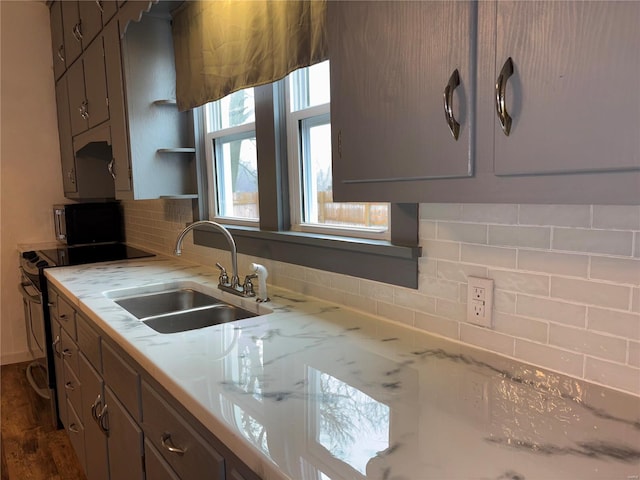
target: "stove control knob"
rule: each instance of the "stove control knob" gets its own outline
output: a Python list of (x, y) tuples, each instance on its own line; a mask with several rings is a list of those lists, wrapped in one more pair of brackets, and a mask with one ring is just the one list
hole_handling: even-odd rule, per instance
[(27, 260), (31, 260), (38, 257), (35, 251), (27, 251), (22, 253), (22, 257)]

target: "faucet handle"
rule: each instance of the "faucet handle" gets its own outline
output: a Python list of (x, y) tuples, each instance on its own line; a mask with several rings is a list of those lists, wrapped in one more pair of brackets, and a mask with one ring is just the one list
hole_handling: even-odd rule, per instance
[(245, 276), (245, 278), (243, 286), (243, 292), (245, 296), (255, 296), (254, 288), (253, 286), (252, 279), (256, 278), (259, 276), (258, 275), (254, 273), (255, 274), (250, 274)]
[(216, 266), (220, 271), (219, 280), (219, 284), (224, 285), (228, 285), (229, 283), (229, 278), (226, 269), (218, 262), (216, 262)]

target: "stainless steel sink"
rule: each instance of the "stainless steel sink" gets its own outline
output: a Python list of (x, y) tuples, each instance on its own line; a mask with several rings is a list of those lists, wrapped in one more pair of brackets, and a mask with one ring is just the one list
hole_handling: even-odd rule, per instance
[(255, 317), (256, 314), (240, 308), (230, 305), (221, 303), (219, 304), (206, 306), (204, 307), (164, 314), (142, 319), (142, 322), (160, 333), (174, 333), (197, 329), (229, 322), (245, 318)]
[(192, 309), (211, 305), (224, 304), (216, 298), (188, 288), (182, 288), (180, 289), (148, 294), (115, 300), (115, 302), (137, 318), (142, 319), (153, 316)]
[(174, 333), (197, 329), (229, 322), (240, 319), (258, 316), (257, 314), (224, 302), (214, 297), (189, 288), (174, 288), (176, 289), (147, 293), (113, 300), (116, 303), (147, 325), (160, 333)]

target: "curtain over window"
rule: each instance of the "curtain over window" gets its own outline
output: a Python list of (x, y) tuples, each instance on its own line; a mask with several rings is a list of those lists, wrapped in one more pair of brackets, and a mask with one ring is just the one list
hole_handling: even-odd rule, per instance
[(180, 110), (187, 110), (221, 98), (232, 92), (248, 87), (274, 82), (298, 68), (309, 66), (327, 59), (326, 26), (326, 0), (209, 0), (185, 2), (173, 15), (173, 32), (176, 63), (176, 96)]

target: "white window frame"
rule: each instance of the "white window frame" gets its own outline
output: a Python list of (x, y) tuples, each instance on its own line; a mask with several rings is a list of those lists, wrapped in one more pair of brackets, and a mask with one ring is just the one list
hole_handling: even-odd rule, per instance
[(309, 120), (312, 125), (330, 124), (330, 103), (305, 108), (292, 112), (289, 76), (280, 81), (284, 83), (286, 111), (286, 118), (287, 148), (291, 230), (316, 234), (341, 236), (388, 241), (391, 237), (390, 223), (386, 229), (362, 228), (350, 226), (328, 225), (305, 223), (303, 219), (304, 202), (303, 197), (304, 173), (302, 169), (302, 157), (305, 147), (305, 143), (300, 133), (302, 122)]
[(238, 217), (218, 215), (218, 187), (217, 174), (215, 166), (216, 162), (216, 156), (221, 159), (220, 145), (220, 141), (232, 141), (256, 137), (255, 122), (250, 122), (242, 125), (216, 130), (219, 127), (218, 122), (219, 115), (215, 114), (211, 111), (219, 107), (212, 105), (205, 106), (205, 124), (206, 128), (205, 137), (205, 153), (209, 190), (207, 194), (209, 216), (209, 220), (232, 225), (242, 225), (254, 227), (259, 226), (259, 214), (258, 219), (252, 220)]

